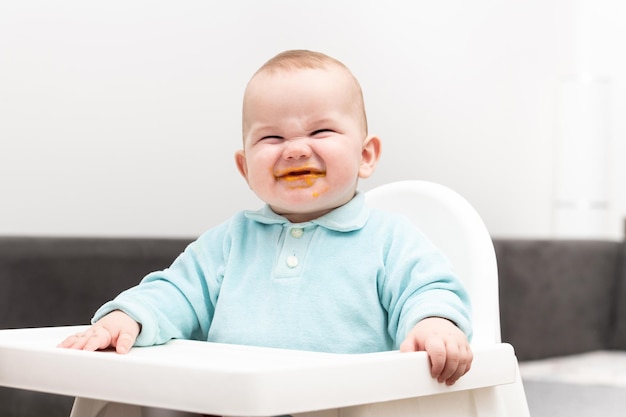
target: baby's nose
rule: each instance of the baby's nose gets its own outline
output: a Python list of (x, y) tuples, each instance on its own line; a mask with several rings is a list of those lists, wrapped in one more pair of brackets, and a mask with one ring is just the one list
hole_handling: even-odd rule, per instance
[(298, 139), (294, 140), (286, 141), (286, 146), (283, 154), (285, 158), (291, 160), (307, 158), (311, 156), (312, 152), (310, 147), (306, 139)]

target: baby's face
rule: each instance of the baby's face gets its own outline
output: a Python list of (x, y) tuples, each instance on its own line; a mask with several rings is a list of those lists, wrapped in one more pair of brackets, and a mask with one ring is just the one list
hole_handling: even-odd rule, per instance
[(355, 195), (358, 178), (369, 176), (371, 170), (363, 168), (364, 150), (368, 141), (362, 109), (355, 84), (348, 72), (331, 66), (329, 69), (306, 69), (257, 74), (249, 84), (244, 101), (244, 149), (236, 154), (237, 166), (253, 191), (276, 212), (283, 215), (293, 222), (302, 222), (314, 219), (349, 201)]

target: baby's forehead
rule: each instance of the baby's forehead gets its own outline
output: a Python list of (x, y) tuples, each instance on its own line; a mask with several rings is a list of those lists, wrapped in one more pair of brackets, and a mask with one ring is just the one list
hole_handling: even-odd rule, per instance
[[(246, 88), (243, 103), (243, 127), (244, 133), (249, 126), (251, 115), (256, 114), (260, 104), (264, 106), (267, 101), (280, 95), (285, 94), (284, 90), (293, 87), (293, 91), (300, 90), (298, 86), (303, 82), (318, 82), (328, 76), (328, 83), (322, 82), (327, 85), (333, 85), (336, 93), (344, 94), (348, 104), (355, 112), (355, 116), (360, 119), (365, 132), (367, 132), (367, 122), (361, 89), (357, 80), (347, 68), (341, 65), (331, 62), (316, 66), (262, 68), (253, 75)], [(314, 75), (312, 80), (303, 79), (299, 76), (304, 72), (308, 72)], [(322, 91), (329, 91), (324, 87)], [(295, 87), (292, 83), (298, 83)]]
[(291, 91), (299, 91), (319, 85), (323, 91), (327, 91), (327, 86), (333, 86), (336, 92), (344, 94), (352, 100), (359, 100), (362, 93), (359, 85), (350, 72), (343, 68), (337, 65), (316, 68), (301, 68), (279, 69), (260, 71), (256, 73), (247, 85), (244, 95), (244, 106), (253, 97), (258, 97), (268, 94), (273, 95), (278, 92), (287, 94)]

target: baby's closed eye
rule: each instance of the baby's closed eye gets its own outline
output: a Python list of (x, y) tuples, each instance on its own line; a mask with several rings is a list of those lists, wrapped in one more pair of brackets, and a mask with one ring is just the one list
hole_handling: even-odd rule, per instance
[(318, 138), (322, 137), (326, 137), (334, 133), (337, 133), (334, 130), (325, 128), (323, 129), (318, 129), (312, 132), (311, 135), (312, 137), (316, 137)]

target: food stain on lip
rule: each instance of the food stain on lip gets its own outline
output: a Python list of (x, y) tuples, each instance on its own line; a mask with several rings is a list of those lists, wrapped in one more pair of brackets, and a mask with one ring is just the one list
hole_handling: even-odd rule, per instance
[(303, 182), (306, 186), (310, 186), (314, 183), (316, 179), (327, 176), (324, 171), (302, 167), (304, 168), (298, 168), (285, 170), (278, 172), (275, 176), (276, 180), (281, 180), (289, 182)]

